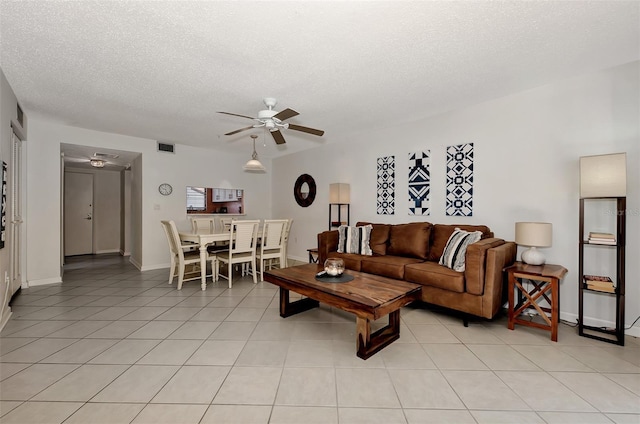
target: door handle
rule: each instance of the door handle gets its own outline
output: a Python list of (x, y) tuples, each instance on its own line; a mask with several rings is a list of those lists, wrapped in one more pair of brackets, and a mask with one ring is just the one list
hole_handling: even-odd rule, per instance
[(89, 215), (83, 219), (90, 220), (92, 219), (91, 215)]

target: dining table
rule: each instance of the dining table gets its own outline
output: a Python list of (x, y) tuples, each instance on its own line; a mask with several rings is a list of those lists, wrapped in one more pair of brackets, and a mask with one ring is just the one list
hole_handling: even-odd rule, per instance
[(206, 291), (206, 272), (207, 250), (207, 246), (215, 242), (225, 241), (229, 241), (230, 237), (230, 232), (228, 231), (217, 233), (208, 233), (186, 232), (179, 232), (179, 237), (182, 242), (189, 242), (197, 244), (199, 246), (201, 273), (201, 289)]

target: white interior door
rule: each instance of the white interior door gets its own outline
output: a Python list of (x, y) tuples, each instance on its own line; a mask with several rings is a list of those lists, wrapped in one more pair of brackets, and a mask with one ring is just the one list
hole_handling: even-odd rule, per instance
[(93, 175), (83, 173), (65, 172), (64, 195), (64, 251), (66, 256), (89, 254), (93, 254)]
[(22, 142), (13, 132), (12, 136), (13, 154), (12, 158), (11, 193), (11, 235), (11, 243), (10, 254), (11, 258), (10, 269), (11, 295), (22, 285), (22, 239), (23, 237), (22, 230), (23, 221), (22, 214)]

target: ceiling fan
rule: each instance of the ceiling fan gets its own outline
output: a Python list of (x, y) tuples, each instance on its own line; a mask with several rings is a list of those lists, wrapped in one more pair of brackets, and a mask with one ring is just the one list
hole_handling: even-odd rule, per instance
[(278, 112), (273, 109), (277, 103), (276, 98), (264, 98), (263, 101), (267, 108), (258, 112), (258, 117), (256, 118), (244, 115), (226, 112), (218, 112), (218, 113), (250, 119), (259, 123), (224, 134), (226, 135), (233, 135), (246, 130), (263, 127), (269, 130), (277, 145), (286, 143), (280, 129), (288, 129), (307, 133), (318, 136), (322, 136), (325, 131), (285, 122), (284, 121), (297, 115), (300, 113), (288, 108)]

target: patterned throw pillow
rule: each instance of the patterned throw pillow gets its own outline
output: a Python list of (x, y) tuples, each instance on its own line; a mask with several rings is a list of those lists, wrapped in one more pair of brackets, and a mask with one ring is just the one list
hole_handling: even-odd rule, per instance
[(338, 228), (339, 236), (337, 253), (352, 253), (371, 256), (372, 252), (370, 245), (370, 236), (373, 225), (359, 226), (356, 227), (343, 225)]
[(463, 272), (465, 269), (465, 259), (467, 247), (471, 244), (480, 240), (482, 235), (481, 231), (469, 232), (456, 228), (448, 240), (441, 257), (438, 263), (459, 272)]

